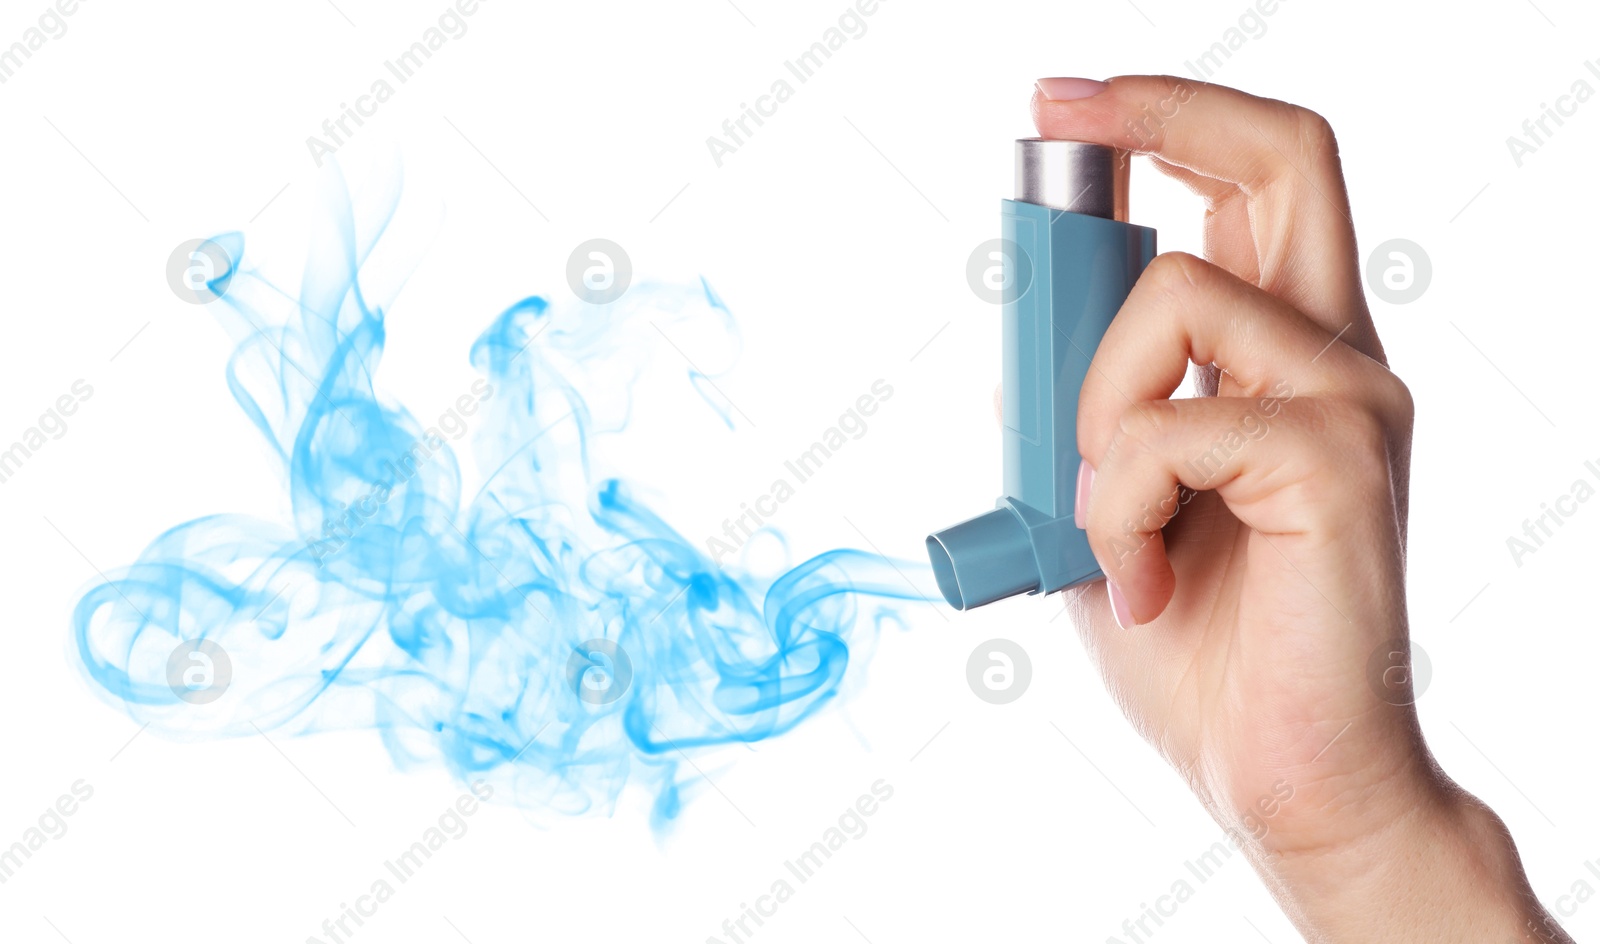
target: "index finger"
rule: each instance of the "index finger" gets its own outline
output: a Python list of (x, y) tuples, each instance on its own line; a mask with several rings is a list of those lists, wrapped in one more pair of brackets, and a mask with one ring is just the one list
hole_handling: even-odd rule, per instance
[(1103, 82), (1077, 79), (1041, 79), (1033, 103), (1035, 121), (1041, 136), (1096, 143), (1151, 155), (1194, 176), (1237, 189), (1250, 203), (1250, 212), (1241, 224), (1245, 231), (1227, 237), (1254, 243), (1261, 275), (1259, 284), (1334, 332), (1357, 320), (1345, 340), (1370, 356), (1381, 359), (1381, 350), (1365, 312), (1354, 231), (1335, 140), (1327, 121), (1307, 109), (1222, 86), (1169, 76), (1119, 76)]

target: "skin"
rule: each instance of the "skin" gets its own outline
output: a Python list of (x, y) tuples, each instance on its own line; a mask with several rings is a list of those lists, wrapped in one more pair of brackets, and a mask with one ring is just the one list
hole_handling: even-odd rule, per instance
[[(1374, 684), (1370, 660), (1408, 638), (1404, 575), (1412, 400), (1404, 384), (1389, 370), (1365, 301), (1357, 245), (1334, 136), (1326, 120), (1303, 108), (1185, 79), (1123, 75), (1089, 98), (1053, 102), (1037, 91), (1031, 105), (1040, 136), (1094, 142), (1143, 153), (1205, 200), (1205, 258), (1165, 253), (1145, 272), (1096, 353), (1078, 407), (1079, 448), (1094, 473), (1079, 517), (1111, 586), (1090, 584), (1064, 592), (1086, 648), (1130, 722), (1184, 777), (1217, 822), (1236, 836), (1265, 883), (1309, 942), (1570, 941), (1534, 899), (1510, 835), (1495, 813), (1448, 778), (1429, 753), (1413, 707)], [(1191, 362), (1202, 367), (1202, 397), (1171, 400)]]

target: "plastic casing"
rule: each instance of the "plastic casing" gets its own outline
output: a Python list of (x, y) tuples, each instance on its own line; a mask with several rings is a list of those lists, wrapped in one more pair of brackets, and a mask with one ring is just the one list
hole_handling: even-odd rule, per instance
[(1073, 515), (1078, 465), (1076, 416), (1078, 396), (1097, 346), (1143, 270), (1156, 255), (1156, 232), (1152, 228), (1011, 200), (1002, 200), (1002, 237), (1016, 248), (1003, 254), (1005, 285), (1012, 287), (1003, 304), (1003, 493), (995, 509), (929, 536), (926, 544), (940, 590), (952, 607), (965, 610), (1020, 593), (1052, 592), (1103, 576)]

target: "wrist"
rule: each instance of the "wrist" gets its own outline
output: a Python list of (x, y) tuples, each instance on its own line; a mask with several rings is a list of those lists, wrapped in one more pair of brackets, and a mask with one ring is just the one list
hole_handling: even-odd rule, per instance
[(1533, 897), (1510, 833), (1492, 810), (1443, 777), (1416, 786), (1413, 802), (1391, 814), (1383, 825), (1339, 844), (1298, 852), (1265, 852), (1255, 865), (1284, 909), (1309, 941), (1384, 942), (1471, 940), (1500, 944), (1571, 941)]

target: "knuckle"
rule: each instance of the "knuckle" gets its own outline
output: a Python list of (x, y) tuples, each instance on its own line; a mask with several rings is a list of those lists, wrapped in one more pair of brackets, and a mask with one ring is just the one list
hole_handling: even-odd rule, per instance
[(1124, 409), (1118, 417), (1111, 452), (1121, 455), (1148, 450), (1154, 442), (1162, 436), (1171, 423), (1174, 406), (1168, 401), (1153, 401), (1141, 404), (1134, 404)]
[(1337, 153), (1337, 139), (1331, 123), (1318, 112), (1299, 106), (1293, 106), (1293, 125), (1298, 143), (1304, 152), (1313, 155), (1332, 155)]
[(1158, 255), (1147, 268), (1145, 275), (1158, 290), (1168, 294), (1181, 294), (1199, 290), (1211, 274), (1210, 267), (1205, 261), (1187, 252), (1173, 251)]
[(1415, 402), (1414, 397), (1407, 384), (1391, 371), (1385, 368), (1381, 372), (1381, 397), (1390, 410), (1406, 428), (1410, 428), (1415, 416)]
[(1358, 356), (1358, 360), (1365, 361), (1364, 369), (1358, 372), (1359, 383), (1367, 401), (1376, 412), (1376, 418), (1384, 420), (1389, 432), (1410, 430), (1415, 414), (1415, 403), (1413, 395), (1408, 386), (1398, 375), (1381, 363)]

